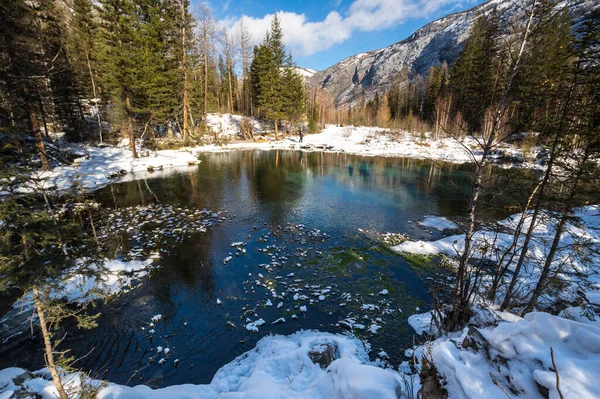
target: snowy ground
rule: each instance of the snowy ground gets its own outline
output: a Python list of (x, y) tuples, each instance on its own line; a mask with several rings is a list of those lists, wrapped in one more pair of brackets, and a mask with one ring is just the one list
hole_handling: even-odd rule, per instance
[[(165, 170), (179, 167), (188, 167), (198, 162), (198, 154), (202, 152), (218, 152), (251, 149), (271, 150), (271, 149), (340, 152), (369, 156), (404, 157), (435, 160), (457, 163), (471, 162), (480, 155), (476, 141), (467, 137), (461, 142), (448, 138), (432, 140), (428, 134), (420, 135), (404, 131), (393, 131), (381, 128), (328, 125), (318, 134), (306, 134), (301, 144), (298, 136), (289, 136), (275, 141), (273, 134), (263, 134), (271, 130), (271, 126), (255, 119), (252, 120), (256, 141), (238, 141), (242, 116), (227, 114), (208, 114), (208, 126), (221, 137), (225, 137), (231, 142), (221, 145), (206, 145), (176, 150), (162, 150), (155, 152), (142, 148), (138, 148), (139, 158), (133, 159), (126, 139), (121, 142), (119, 147), (84, 147), (76, 145), (70, 145), (71, 151), (79, 155), (73, 165), (58, 166), (49, 171), (39, 171), (33, 175), (34, 179), (26, 184), (17, 186), (16, 192), (24, 193), (46, 189), (67, 190), (78, 184), (86, 190), (95, 190), (108, 184), (116, 177), (121, 176), (127, 180), (143, 178), (151, 174), (165, 173)], [(518, 149), (508, 147), (502, 151), (512, 157), (522, 160), (523, 156)], [(526, 162), (521, 164), (524, 167), (540, 167)]]
[[(581, 299), (593, 305), (600, 305), (600, 271), (596, 268), (600, 261), (600, 204), (576, 209), (573, 214), (573, 220), (568, 223), (562, 236), (558, 251), (552, 266), (552, 272), (564, 283), (559, 292), (548, 288), (541, 299), (543, 303), (553, 303), (558, 298), (571, 302)], [(546, 213), (538, 218), (534, 233), (517, 287), (524, 292), (531, 290), (531, 286), (538, 278), (547, 253), (555, 234), (556, 218)], [(502, 233), (494, 226), (475, 232), (473, 239), (474, 257), (498, 262), (513, 242), (515, 230), (518, 226), (520, 213), (497, 222), (497, 226), (504, 229)], [(436, 241), (406, 241), (391, 248), (395, 251), (423, 255), (432, 255), (440, 253), (453, 257), (460, 256), (464, 241), (464, 233), (446, 237)], [(520, 248), (525, 234), (529, 227), (530, 218), (526, 218), (521, 229), (522, 233), (515, 251)], [(577, 308), (569, 308), (568, 311), (576, 318), (581, 316), (582, 310)], [(508, 270), (512, 271), (519, 257), (517, 251)], [(584, 292), (584, 298), (578, 298)]]
[(178, 167), (189, 167), (198, 163), (198, 151), (190, 149), (174, 150), (162, 150), (157, 152), (156, 157), (153, 152), (144, 149), (140, 153), (140, 158), (133, 158), (128, 147), (85, 147), (74, 145), (70, 148), (74, 153), (82, 155), (71, 165), (58, 166), (49, 171), (39, 171), (32, 175), (33, 179), (26, 185), (18, 186), (16, 192), (23, 193), (38, 191), (42, 189), (64, 191), (69, 189), (78, 184), (83, 188), (91, 191), (103, 187), (112, 182), (116, 176), (129, 174), (129, 178), (136, 174), (145, 175), (150, 169), (157, 170)]
[[(302, 144), (299, 140), (299, 136), (294, 135), (275, 142), (271, 136), (261, 136), (260, 134), (272, 130), (271, 126), (254, 120), (255, 131), (259, 133), (257, 142), (234, 142), (221, 146), (210, 145), (199, 147), (202, 151), (224, 151), (244, 149), (291, 149), (309, 151), (321, 151), (342, 152), (370, 156), (405, 157), (438, 160), (457, 163), (473, 162), (472, 154), (469, 150), (474, 151), (474, 157), (482, 156), (477, 142), (469, 137), (459, 141), (449, 138), (442, 138), (438, 140), (432, 140), (430, 132), (422, 135), (399, 130), (395, 131), (376, 127), (327, 125), (322, 131), (316, 134), (305, 134)], [(209, 125), (219, 133), (233, 139), (238, 138), (239, 128), (242, 117), (237, 115), (221, 114), (209, 114)], [(502, 159), (501, 153), (514, 160), (524, 161), (525, 157), (520, 150), (504, 144), (492, 158)], [(524, 162), (522, 166), (533, 167), (537, 166)]]
[[(506, 399), (508, 392), (512, 398), (558, 398), (555, 369), (559, 372), (561, 392), (564, 398), (592, 399), (600, 397), (600, 385), (596, 384), (600, 377), (600, 328), (546, 313), (536, 312), (530, 313), (521, 318), (506, 312), (493, 312), (497, 322), (493, 326), (479, 328), (472, 334), (467, 327), (460, 332), (443, 336), (416, 348), (415, 355), (419, 358), (425, 356), (434, 363), (451, 398), (473, 398)], [(555, 367), (552, 361), (551, 348), (554, 353)], [(472, 345), (469, 341), (477, 343)]]
[[(466, 328), (462, 331), (446, 335), (408, 351), (407, 356), (427, 357), (435, 366), (451, 398), (507, 398), (507, 391), (512, 398), (559, 398), (555, 371), (560, 375), (560, 389), (564, 398), (600, 398), (600, 386), (596, 383), (600, 377), (600, 319), (591, 309), (600, 305), (600, 276), (597, 267), (600, 262), (600, 205), (576, 208), (573, 219), (562, 236), (560, 248), (553, 267), (564, 284), (560, 290), (547, 289), (542, 299), (550, 304), (558, 298), (571, 302), (579, 301), (583, 305), (568, 307), (557, 316), (539, 312), (529, 313), (522, 318), (510, 313), (497, 311), (496, 306), (488, 303), (479, 305), (470, 325), (479, 326), (474, 332)], [(497, 223), (506, 229), (504, 233), (496, 233), (492, 228), (479, 231), (474, 234), (475, 257), (497, 260), (512, 241), (519, 215), (515, 215)], [(538, 279), (540, 264), (555, 233), (555, 224), (543, 216), (535, 227), (535, 233), (519, 287), (527, 287)], [(459, 256), (465, 235), (459, 234), (433, 241), (406, 241), (392, 248), (397, 251), (425, 255), (441, 253), (451, 256)], [(409, 316), (409, 323), (419, 333), (438, 333), (433, 325), (431, 312)], [(554, 366), (551, 355), (551, 347), (554, 352)], [(527, 230), (527, 221), (522, 228)]]
[[(399, 375), (395, 371), (374, 366), (369, 360), (366, 350), (359, 340), (341, 335), (309, 331), (301, 331), (289, 336), (269, 336), (260, 340), (255, 348), (238, 357), (218, 371), (210, 384), (202, 385), (187, 384), (154, 390), (146, 386), (128, 387), (110, 383), (103, 387), (100, 381), (90, 380), (77, 373), (64, 376), (65, 385), (74, 397), (82, 382), (100, 388), (96, 398), (102, 399), (117, 398), (121, 399), (182, 398), (310, 398), (318, 399), (345, 398), (369, 398), (388, 399), (397, 398), (403, 385)], [(9, 368), (0, 371), (0, 398), (7, 398), (21, 389), (30, 394), (35, 393), (48, 399), (57, 397), (53, 384), (48, 375), (41, 371), (22, 379), (15, 378), (27, 372), (23, 369)], [(334, 361), (325, 369), (313, 362), (308, 354), (312, 351), (322, 352), (327, 344), (334, 348)], [(162, 359), (162, 367), (173, 367), (179, 360), (169, 358), (168, 352)]]
[(265, 140), (234, 142), (221, 146), (210, 145), (198, 147), (201, 151), (214, 152), (248, 149), (273, 149), (340, 152), (370, 156), (405, 157), (438, 160), (459, 163), (474, 161), (469, 152), (464, 149), (463, 144), (474, 147), (476, 143), (467, 140), (463, 143), (450, 139), (442, 139), (435, 141), (427, 139), (422, 140), (416, 135), (406, 132), (393, 132), (389, 130), (371, 127), (361, 127), (328, 125), (319, 133), (305, 135), (301, 144), (298, 136), (289, 136), (279, 141)]

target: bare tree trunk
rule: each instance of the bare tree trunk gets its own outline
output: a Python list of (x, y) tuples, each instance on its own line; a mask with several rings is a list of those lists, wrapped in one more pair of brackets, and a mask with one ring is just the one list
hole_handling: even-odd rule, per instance
[(46, 152), (45, 146), (40, 129), (39, 128), (36, 115), (31, 101), (28, 88), (23, 88), (24, 95), (24, 99), (28, 114), (29, 120), (30, 130), (34, 133), (39, 156), (42, 163), (42, 169), (49, 170), (50, 166)]
[(508, 287), (503, 301), (500, 309), (505, 310), (510, 304), (516, 284), (518, 280), (521, 269), (527, 254), (530, 242), (540, 213), (543, 196), (546, 186), (550, 179), (554, 162), (559, 139), (558, 133), (556, 133), (554, 138), (553, 145), (550, 155), (549, 161), (543, 178), (541, 182), (540, 191), (534, 207), (529, 226), (521, 250), (511, 281)]
[(47, 365), (60, 398), (63, 399), (69, 399), (65, 391), (54, 360), (54, 349), (52, 344), (40, 298), (38, 288), (34, 287), (33, 289), (36, 311), (39, 318), (44, 344), (46, 365)]
[[(91, 81), (93, 91), (94, 99), (97, 100), (96, 88), (90, 61), (87, 48), (85, 50), (87, 63)], [(101, 145), (103, 143), (102, 130), (102, 126), (100, 114), (100, 106), (98, 102), (96, 102), (96, 107), (98, 126), (99, 141)]]
[(204, 56), (203, 54), (204, 62), (204, 99), (203, 116), (203, 120), (205, 124), (207, 121), (207, 113), (208, 107), (207, 109), (208, 99), (208, 54), (207, 50), (208, 34), (208, 27), (205, 27), (204, 38), (203, 37), (204, 43), (203, 42), (204, 52)]
[(275, 139), (278, 140), (278, 124), (276, 119), (274, 119), (274, 123), (275, 135)]
[(133, 130), (133, 125), (131, 113), (131, 104), (129, 95), (127, 93), (126, 97), (126, 101), (128, 122), (128, 133), (132, 155), (133, 158), (138, 158), (138, 157), (135, 144), (135, 138)]
[(542, 291), (546, 286), (551, 267), (559, 246), (561, 237), (571, 213), (571, 208), (574, 197), (575, 198), (581, 177), (584, 171), (585, 165), (589, 157), (589, 152), (587, 148), (576, 174), (567, 199), (564, 202), (564, 208), (559, 222), (556, 228), (556, 232), (551, 246), (546, 259), (539, 279), (534, 290), (531, 298), (523, 313), (524, 314), (532, 311), (537, 304), (538, 300), (542, 293)]
[(187, 140), (188, 136), (188, 82), (187, 59), (186, 36), (185, 22), (186, 18), (185, 1), (181, 0), (182, 37), (182, 59), (183, 81), (183, 141)]
[(489, 160), (488, 158), (499, 130), (501, 121), (513, 80), (517, 73), (519, 64), (530, 32), (537, 0), (533, 0), (531, 10), (525, 30), (518, 52), (509, 74), (503, 90), (502, 95), (493, 116), (493, 122), (488, 136), (483, 146), (482, 160), (478, 163), (473, 182), (473, 188), (469, 204), (468, 220), (464, 243), (463, 252), (460, 258), (459, 265), (456, 277), (456, 285), (453, 303), (452, 317), (450, 318), (448, 327), (452, 330), (458, 327), (463, 322), (463, 318), (467, 315), (469, 304), (469, 292), (470, 280), (467, 272), (468, 262), (470, 256), (473, 236), (475, 232), (476, 223), (477, 207), (482, 191), (482, 186), (483, 174)]
[[(38, 95), (38, 101), (40, 109), (40, 116), (41, 116), (44, 128), (44, 135), (45, 137), (49, 137), (49, 133), (48, 129), (46, 116), (42, 98), (41, 99), (41, 95)], [(36, 82), (36, 88), (39, 94), (39, 86)]]
[(228, 69), (228, 73), (229, 93), (229, 112), (230, 114), (233, 113), (233, 94), (232, 87), (231, 70), (231, 66), (229, 66)]
[[(500, 260), (497, 265), (496, 273), (493, 279), (492, 285), (489, 291), (488, 297), (491, 301), (495, 300), (498, 287), (499, 287), (500, 283), (515, 255), (515, 248), (517, 248), (518, 241), (521, 236), (522, 227), (526, 219), (527, 213), (530, 208), (530, 206), (535, 197), (537, 192), (542, 186), (542, 182), (541, 180), (529, 196), (525, 206), (522, 211), (521, 216), (515, 230), (512, 243), (504, 252)], [(512, 252), (512, 255), (508, 255)]]

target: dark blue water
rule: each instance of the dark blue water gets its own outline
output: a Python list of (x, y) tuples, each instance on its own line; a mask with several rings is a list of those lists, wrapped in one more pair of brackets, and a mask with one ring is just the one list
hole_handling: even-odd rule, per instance
[[(123, 257), (144, 257), (160, 248), (159, 268), (144, 279), (140, 287), (98, 308), (101, 314), (98, 328), (82, 333), (71, 327), (65, 343), (75, 357), (84, 357), (75, 365), (95, 375), (122, 384), (136, 385), (141, 383), (156, 387), (185, 383), (208, 383), (218, 368), (254, 346), (258, 339), (268, 334), (289, 334), (302, 329), (316, 329), (338, 333), (353, 333), (370, 344), (373, 358), (383, 349), (396, 366), (403, 358), (403, 351), (412, 345), (413, 332), (406, 320), (411, 314), (428, 310), (430, 299), (426, 277), (440, 275), (431, 271), (417, 271), (401, 256), (394, 254), (358, 230), (404, 233), (413, 238), (429, 239), (440, 237), (442, 233), (421, 228), (415, 222), (426, 215), (437, 215), (460, 219), (465, 214), (468, 166), (436, 165), (426, 161), (362, 157), (338, 154), (267, 151), (246, 151), (203, 155), (197, 168), (172, 173), (168, 176), (114, 184), (97, 192), (95, 197), (105, 206), (131, 216), (144, 207), (168, 207), (175, 217), (185, 213), (175, 209), (215, 211), (225, 219), (202, 233), (192, 233), (157, 241), (156, 248), (141, 248), (145, 226), (111, 235), (111, 252)], [(22, 350), (30, 355), (10, 359), (11, 364), (35, 368), (43, 358), (33, 342)], [(258, 318), (265, 320), (258, 333), (246, 330), (245, 324)], [(158, 345), (172, 350), (168, 357), (155, 352)], [(245, 253), (230, 246), (235, 242), (244, 242)], [(490, 218), (502, 216), (506, 212), (499, 208)], [(375, 334), (366, 330), (373, 324), (380, 327)], [(161, 314), (163, 318), (150, 326), (152, 317)], [(510, 186), (502, 178), (492, 184)], [(285, 323), (270, 324), (283, 316)], [(305, 298), (293, 300), (295, 292)], [(307, 306), (306, 314), (300, 311), (300, 306)], [(274, 306), (264, 306), (268, 299)], [(386, 288), (388, 295), (378, 294)], [(164, 365), (157, 364), (164, 357)]]

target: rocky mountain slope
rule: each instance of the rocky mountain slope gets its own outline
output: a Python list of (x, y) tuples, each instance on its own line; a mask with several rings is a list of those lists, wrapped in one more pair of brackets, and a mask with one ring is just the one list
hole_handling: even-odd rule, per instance
[[(503, 27), (507, 27), (511, 22), (524, 17), (524, 10), (529, 8), (529, 0), (491, 0), (465, 11), (451, 14), (430, 23), (417, 30), (408, 38), (385, 48), (352, 56), (324, 70), (316, 72), (309, 80), (311, 86), (323, 89), (333, 98), (336, 105), (340, 106), (358, 101), (364, 93), (367, 99), (388, 89), (399, 72), (404, 68), (415, 74), (425, 75), (431, 65), (440, 64), (444, 61), (451, 63), (457, 58), (470, 31), (475, 18), (483, 13), (487, 14), (496, 9)], [(579, 21), (583, 15), (600, 6), (598, 0), (567, 0), (560, 5), (568, 5), (570, 14), (574, 21)]]

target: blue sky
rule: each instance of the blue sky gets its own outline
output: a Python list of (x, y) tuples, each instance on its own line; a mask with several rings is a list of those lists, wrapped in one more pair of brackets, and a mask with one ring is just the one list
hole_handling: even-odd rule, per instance
[[(403, 39), (425, 24), (449, 13), (471, 8), (484, 0), (291, 0), (284, 1), (269, 0), (208, 0), (207, 2), (219, 24), (226, 26), (234, 31), (239, 28), (240, 19), (243, 15), (244, 23), (251, 32), (255, 42), (261, 41), (274, 13), (278, 11), (284, 32), (284, 41), (291, 50), (297, 64), (302, 67), (320, 70), (332, 65), (351, 55), (384, 47)], [(192, 0), (193, 5), (200, 0)]]

